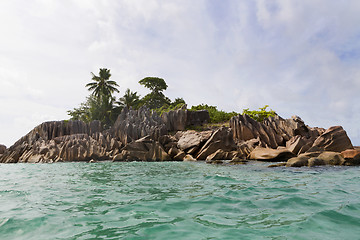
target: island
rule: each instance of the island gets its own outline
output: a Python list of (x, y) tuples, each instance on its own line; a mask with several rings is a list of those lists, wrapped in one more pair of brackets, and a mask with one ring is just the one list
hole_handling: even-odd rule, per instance
[(203, 104), (188, 109), (183, 98), (177, 98), (173, 102), (162, 93), (168, 86), (163, 79), (156, 77), (146, 77), (138, 82), (152, 91), (141, 99), (136, 93), (127, 89), (124, 95), (115, 106), (113, 92), (118, 92), (116, 82), (110, 80), (110, 69), (102, 68), (98, 76), (92, 73), (92, 82), (85, 85), (92, 93), (80, 107), (70, 111), (71, 120), (43, 122), (8, 148), (0, 144), (0, 163), (45, 163), (78, 161), (93, 162), (109, 160), (114, 161), (202, 161), (213, 164), (245, 164), (250, 160), (274, 162), (270, 167), (278, 167), (282, 166), (293, 167), (331, 165), (343, 165), (347, 166), (360, 165), (360, 148), (353, 146), (345, 130), (340, 126), (334, 126), (327, 129), (307, 126), (298, 115), (285, 120), (273, 111), (266, 111), (267, 106), (257, 111), (244, 110), (242, 114), (234, 112), (229, 113), (218, 111), (216, 107)]

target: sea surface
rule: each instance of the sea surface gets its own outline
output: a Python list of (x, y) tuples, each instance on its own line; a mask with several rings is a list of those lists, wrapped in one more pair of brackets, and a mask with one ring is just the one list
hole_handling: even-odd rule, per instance
[(122, 239), (323, 239), (360, 239), (360, 167), (277, 168), (267, 168), (267, 163), (256, 162), (245, 165), (212, 165), (194, 162), (136, 162), (124, 163), (101, 162), (97, 163), (13, 164), (0, 164), (0, 239)]

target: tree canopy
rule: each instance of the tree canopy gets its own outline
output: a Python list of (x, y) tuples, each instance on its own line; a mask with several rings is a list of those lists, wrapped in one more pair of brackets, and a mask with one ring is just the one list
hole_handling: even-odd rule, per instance
[(140, 84), (149, 89), (153, 92), (161, 92), (167, 89), (168, 86), (167, 85), (164, 79), (156, 77), (147, 77), (139, 81)]
[[(120, 86), (114, 81), (110, 80), (111, 74), (109, 69), (105, 68), (100, 68), (98, 76), (91, 72), (92, 78), (91, 77), (92, 82), (86, 84), (87, 89), (92, 92), (87, 98), (85, 102), (81, 103), (79, 107), (68, 111), (68, 113), (71, 117), (72, 120), (81, 120), (85, 122), (89, 122), (95, 120), (100, 120), (105, 128), (111, 127), (118, 115), (124, 107), (137, 109), (139, 107), (144, 105), (154, 110), (160, 114), (173, 110), (183, 108), (186, 104), (184, 98), (176, 98), (173, 102), (167, 97), (163, 93), (168, 87), (164, 79), (156, 77), (146, 77), (139, 81), (138, 83), (152, 91), (146, 95), (142, 99), (136, 92), (132, 92), (128, 87), (123, 96), (116, 101), (116, 97), (112, 95), (116, 92), (120, 91), (116, 88)], [(218, 110), (216, 106), (210, 106), (206, 104), (201, 104), (196, 106), (192, 106), (190, 110), (208, 110), (210, 117), (210, 123), (220, 123), (228, 121), (233, 116), (239, 114), (235, 112), (227, 112), (220, 110)], [(258, 110), (244, 109), (242, 114), (246, 114), (258, 121), (262, 121), (267, 117), (276, 115), (275, 111), (266, 109), (270, 106), (266, 105)]]
[(156, 77), (147, 77), (139, 81), (140, 84), (151, 90), (151, 92), (143, 97), (141, 100), (142, 101), (142, 105), (145, 105), (151, 109), (157, 109), (162, 107), (165, 105), (169, 105), (171, 104), (171, 100), (163, 94), (163, 91), (167, 89), (167, 85), (164, 79)]
[(99, 72), (99, 76), (96, 76), (92, 71), (91, 73), (93, 82), (86, 84), (86, 88), (87, 86), (89, 91), (93, 91), (92, 94), (98, 97), (111, 96), (114, 92), (118, 92), (120, 91), (116, 88), (120, 86), (114, 81), (110, 80), (109, 80), (111, 76), (110, 71), (110, 69), (102, 68), (100, 68)]
[(137, 95), (137, 92), (133, 92), (128, 88), (123, 96), (124, 97), (119, 98), (119, 101), (115, 103), (117, 103), (120, 107), (125, 107), (129, 108), (132, 107), (136, 108), (139, 105), (140, 101), (140, 97), (141, 96)]

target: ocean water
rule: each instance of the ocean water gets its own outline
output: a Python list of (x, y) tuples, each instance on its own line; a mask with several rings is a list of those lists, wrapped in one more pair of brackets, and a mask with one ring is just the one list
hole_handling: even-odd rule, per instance
[(294, 169), (290, 168), (268, 168), (266, 163), (252, 163), (245, 165), (228, 166), (185, 162), (139, 162), (123, 163), (102, 162), (98, 163), (13, 164), (0, 164), (0, 239), (174, 239), (360, 239), (360, 167), (327, 167)]

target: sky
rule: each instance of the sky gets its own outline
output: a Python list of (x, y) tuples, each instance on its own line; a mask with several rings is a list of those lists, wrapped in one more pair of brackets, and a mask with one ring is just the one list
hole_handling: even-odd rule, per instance
[(171, 99), (182, 97), (189, 106), (204, 103), (217, 106), (220, 110), (241, 112), (245, 108), (256, 109), (268, 105), (285, 119), (295, 115), (300, 116), (308, 126), (326, 128), (336, 125), (342, 125), (355, 145), (360, 145), (360, 0), (333, 1), (319, 0), (153, 0), (0, 0), (0, 142), (8, 147), (35, 127), (45, 121), (69, 119), (67, 111), (79, 106), (90, 93), (84, 86), (91, 81), (91, 72), (97, 74), (100, 68), (111, 69), (112, 78), (120, 85), (120, 93), (115, 96), (120, 98), (128, 87), (143, 96), (149, 92), (137, 82), (148, 75), (164, 78), (169, 87), (164, 93)]

